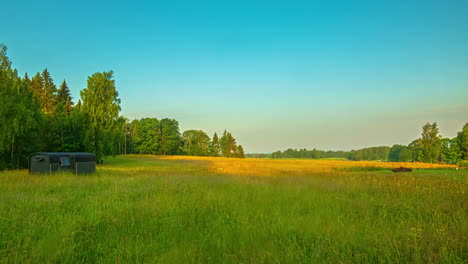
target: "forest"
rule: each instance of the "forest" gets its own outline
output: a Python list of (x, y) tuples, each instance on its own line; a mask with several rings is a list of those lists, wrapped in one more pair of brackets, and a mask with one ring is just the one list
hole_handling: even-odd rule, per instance
[(178, 121), (173, 119), (143, 118), (139, 120), (130, 120), (120, 114), (121, 109), (119, 96), (112, 71), (97, 72), (88, 77), (86, 88), (81, 90), (78, 102), (74, 103), (69, 87), (64, 79), (58, 87), (47, 68), (31, 77), (26, 73), (22, 78), (12, 66), (12, 62), (7, 55), (7, 47), (0, 43), (0, 119), (2, 123), (0, 127), (0, 169), (13, 169), (27, 167), (27, 158), (31, 153), (44, 151), (51, 152), (94, 152), (101, 163), (105, 156), (134, 153), (139, 154), (217, 156), (244, 158), (243, 146), (237, 144), (233, 135), (227, 131), (223, 132), (219, 138), (216, 132), (211, 139), (203, 130), (188, 130), (181, 133)]

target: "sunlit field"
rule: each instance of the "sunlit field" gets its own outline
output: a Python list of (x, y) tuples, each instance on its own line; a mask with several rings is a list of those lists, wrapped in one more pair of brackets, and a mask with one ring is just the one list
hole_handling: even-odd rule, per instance
[[(94, 175), (55, 174), (42, 176), (28, 175), (26, 170), (0, 172), (0, 263), (241, 263), (463, 263), (468, 259), (467, 178), (468, 170), (457, 170), (453, 167), (418, 163), (356, 162), (332, 160), (283, 160), (182, 157), (161, 157), (129, 155), (106, 159)], [(400, 166), (416, 168), (412, 173), (393, 173), (389, 169)]]

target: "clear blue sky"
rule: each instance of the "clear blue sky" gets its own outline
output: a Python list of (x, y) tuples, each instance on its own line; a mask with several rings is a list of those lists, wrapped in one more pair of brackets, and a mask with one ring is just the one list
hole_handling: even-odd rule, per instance
[(116, 82), (122, 101), (122, 114), (130, 118), (153, 117), (168, 117), (178, 119), (182, 129), (203, 129), (211, 135), (214, 131), (230, 130), (248, 152), (268, 152), (288, 148), (350, 149), (378, 145), (406, 144), (420, 135), (420, 126), (427, 121), (437, 121), (444, 136), (454, 137), (468, 119), (468, 1), (250, 1), (55, 1), (7, 1), (1, 4), (3, 24), (0, 28), (0, 41), (9, 46), (9, 55), (21, 74), (27, 72), (31, 75), (47, 67), (58, 84), (66, 78), (76, 101), (89, 75), (97, 71), (114, 70)]

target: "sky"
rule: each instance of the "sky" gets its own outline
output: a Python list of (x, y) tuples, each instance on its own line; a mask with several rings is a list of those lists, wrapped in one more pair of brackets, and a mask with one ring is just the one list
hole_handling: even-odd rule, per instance
[(407, 144), (418, 137), (425, 122), (438, 122), (442, 136), (454, 137), (468, 119), (468, 8), (468, 1), (271, 1), (82, 1), (17, 1), (2, 2), (2, 25), (0, 29), (0, 43), (7, 45), (9, 56), (21, 75), (28, 71), (30, 76), (47, 67), (58, 86), (65, 78), (76, 102), (79, 98), (79, 91), (86, 87), (86, 78), (95, 72), (113, 70), (121, 101), (122, 114), (131, 119), (147, 117), (174, 118), (179, 121), (181, 130), (202, 129), (210, 135), (225, 129), (231, 132), (248, 153), (264, 153), (291, 148), (346, 150), (379, 145)]

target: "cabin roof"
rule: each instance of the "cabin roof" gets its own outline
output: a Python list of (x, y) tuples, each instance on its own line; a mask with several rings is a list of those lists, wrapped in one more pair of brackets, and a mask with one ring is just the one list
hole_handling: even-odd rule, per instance
[(31, 156), (34, 155), (39, 154), (51, 156), (70, 156), (70, 155), (77, 156), (95, 156), (95, 154), (87, 152), (39, 152), (31, 154)]
[(95, 161), (96, 159), (96, 155), (92, 153), (84, 152), (38, 152), (30, 155), (30, 157), (34, 156), (35, 155), (42, 155), (49, 156), (51, 160), (51, 161), (58, 162), (61, 156), (62, 157), (68, 157), (72, 156), (76, 158), (77, 161), (82, 161), (80, 162), (89, 161)]

